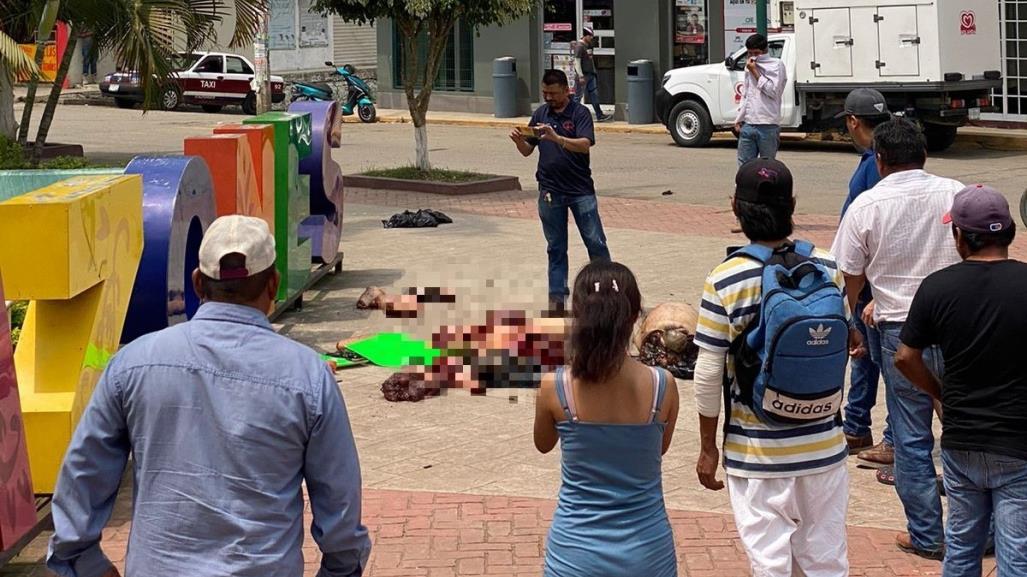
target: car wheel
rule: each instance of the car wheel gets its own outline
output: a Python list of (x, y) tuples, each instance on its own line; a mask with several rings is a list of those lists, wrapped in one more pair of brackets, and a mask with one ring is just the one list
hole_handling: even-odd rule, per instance
[(669, 129), (676, 143), (683, 147), (702, 147), (710, 141), (713, 131), (713, 125), (709, 114), (702, 104), (693, 100), (686, 100), (677, 104), (670, 113)]
[(222, 105), (202, 105), (203, 110), (208, 113), (217, 113), (221, 111), (223, 107)]
[(177, 109), (181, 103), (181, 96), (177, 87), (172, 86), (166, 88), (161, 92), (160, 99), (160, 109), (167, 111), (172, 111)]
[(376, 119), (376, 109), (374, 105), (370, 104), (358, 105), (358, 115), (361, 121), (365, 123), (373, 123)]
[(256, 114), (256, 96), (254, 92), (249, 92), (245, 98), (241, 106), (244, 113), (251, 116)]
[(117, 107), (124, 109), (130, 109), (134, 108), (136, 103), (132, 100), (124, 98), (115, 98), (114, 101)]
[(940, 152), (946, 150), (954, 143), (957, 136), (958, 127), (951, 125), (945, 125), (930, 123), (923, 123), (923, 129), (924, 135), (927, 142), (927, 148), (928, 152)]

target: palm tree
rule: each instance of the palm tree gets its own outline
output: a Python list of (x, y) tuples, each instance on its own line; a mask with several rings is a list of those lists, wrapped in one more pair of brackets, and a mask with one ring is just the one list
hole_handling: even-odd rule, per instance
[[(15, 80), (15, 75), (20, 72), (38, 73), (38, 67), (32, 59), (21, 49), (13, 38), (4, 32), (4, 23), (0, 20), (0, 138), (7, 138), (11, 140), (15, 138), (18, 126), (15, 120), (14, 111), (13, 84)], [(0, 10), (6, 11), (14, 6), (8, 6), (7, 0), (0, 0)]]
[[(171, 85), (174, 69), (172, 58), (177, 50), (191, 50), (210, 41), (216, 32), (216, 25), (234, 12), (235, 18), (231, 46), (239, 46), (251, 42), (257, 31), (261, 14), (268, 10), (268, 0), (62, 0), (60, 13), (63, 20), (70, 22), (73, 29), (87, 28), (93, 32), (93, 52), (114, 54), (117, 68), (138, 71), (144, 90), (144, 111), (156, 107), (161, 90)], [(57, 72), (35, 141), (33, 158), (37, 160), (46, 140), (73, 51), (72, 40)], [(1, 4), (16, 0), (0, 0)], [(28, 0), (39, 3), (45, 0)]]

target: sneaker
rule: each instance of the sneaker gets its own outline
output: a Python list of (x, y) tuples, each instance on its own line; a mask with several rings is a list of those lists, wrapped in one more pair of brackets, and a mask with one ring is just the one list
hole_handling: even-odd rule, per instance
[(900, 550), (931, 560), (940, 561), (944, 559), (944, 545), (940, 545), (938, 549), (928, 550), (918, 548), (913, 545), (909, 534), (904, 532), (896, 534), (896, 544)]
[(883, 441), (876, 445), (857, 454), (857, 459), (860, 461), (859, 466), (867, 468), (880, 468), (884, 466), (889, 466), (894, 464), (894, 448)]
[(850, 455), (857, 454), (865, 449), (872, 448), (874, 444), (872, 432), (862, 436), (857, 436), (845, 434), (846, 441), (848, 445)]
[(605, 115), (597, 118), (596, 121), (602, 123), (609, 122), (613, 121), (613, 116), (611, 115)]

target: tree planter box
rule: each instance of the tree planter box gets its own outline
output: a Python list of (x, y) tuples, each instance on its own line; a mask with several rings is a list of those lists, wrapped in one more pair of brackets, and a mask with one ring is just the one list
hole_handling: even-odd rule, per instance
[(465, 195), (522, 190), (518, 177), (506, 176), (497, 176), (479, 181), (460, 183), (452, 183), (365, 176), (361, 175), (348, 175), (343, 177), (343, 184), (345, 188), (360, 188), (365, 189), (403, 191), (447, 195)]
[[(63, 156), (84, 157), (83, 147), (78, 144), (69, 144), (45, 142), (39, 159), (42, 161), (49, 160)], [(28, 142), (23, 149), (27, 159), (32, 153), (34, 146), (34, 142)]]

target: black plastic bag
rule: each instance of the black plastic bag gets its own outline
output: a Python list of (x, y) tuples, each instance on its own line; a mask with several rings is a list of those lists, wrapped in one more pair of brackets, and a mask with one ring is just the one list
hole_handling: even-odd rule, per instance
[(443, 213), (429, 209), (421, 209), (416, 212), (406, 211), (399, 213), (393, 215), (390, 219), (382, 221), (384, 228), (413, 228), (436, 227), (442, 224), (452, 223), (453, 222), (448, 216)]

